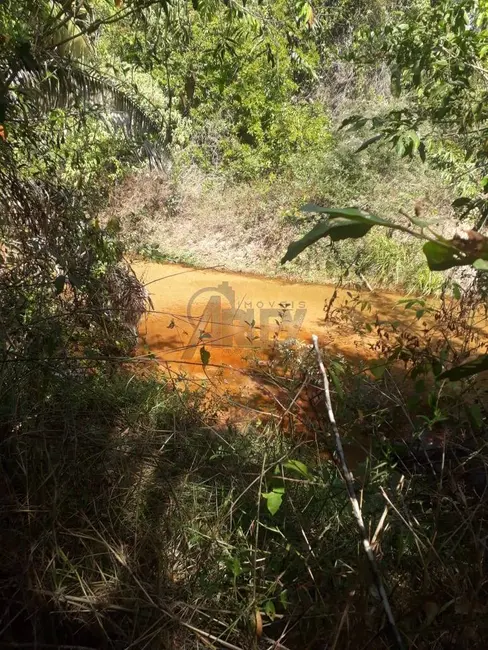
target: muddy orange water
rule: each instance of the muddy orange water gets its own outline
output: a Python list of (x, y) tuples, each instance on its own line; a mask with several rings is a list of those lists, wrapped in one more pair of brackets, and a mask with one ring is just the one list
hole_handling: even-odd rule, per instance
[[(316, 334), (331, 353), (341, 353), (350, 359), (371, 356), (366, 341), (353, 332), (352, 328), (333, 326), (324, 322), (324, 307), (335, 293), (333, 286), (292, 283), (263, 277), (217, 270), (187, 268), (179, 265), (137, 262), (133, 268), (146, 286), (155, 309), (146, 316), (140, 328), (143, 350), (154, 352), (162, 366), (178, 377), (185, 375), (192, 383), (208, 382), (210, 386), (226, 390), (238, 404), (252, 404), (251, 396), (263, 392), (263, 386), (257, 384), (247, 371), (250, 359), (258, 359), (258, 363), (265, 364), (276, 341), (294, 339), (310, 343), (312, 333)], [(413, 320), (398, 303), (400, 296), (386, 293), (376, 294), (365, 292), (364, 297), (372, 307), (365, 309), (370, 319), (378, 312), (380, 319)], [(339, 305), (348, 299), (351, 304), (351, 294), (339, 289), (334, 305)], [(360, 313), (360, 306), (356, 305), (356, 311)]]

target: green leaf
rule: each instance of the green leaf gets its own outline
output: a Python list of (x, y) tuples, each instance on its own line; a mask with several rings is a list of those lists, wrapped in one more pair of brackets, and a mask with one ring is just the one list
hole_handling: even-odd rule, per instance
[(465, 197), (459, 197), (452, 202), (452, 206), (455, 207), (461, 207), (469, 205), (472, 201), (472, 199)]
[(337, 395), (339, 399), (343, 400), (345, 396), (344, 393), (341, 383), (336, 373), (332, 368), (329, 368), (329, 372), (330, 376), (335, 388)]
[(385, 372), (387, 367), (385, 363), (376, 363), (372, 365), (371, 365), (369, 369), (373, 375), (378, 380), (382, 378)]
[(437, 271), (446, 270), (456, 266), (467, 264), (467, 260), (458, 258), (459, 253), (454, 249), (436, 242), (428, 241), (423, 245), (423, 251), (427, 259), (430, 270)]
[(289, 603), (288, 598), (288, 591), (289, 590), (285, 589), (284, 590), (280, 592), (279, 598), (281, 605), (286, 609)]
[(345, 127), (350, 125), (353, 124), (359, 120), (361, 120), (364, 118), (360, 115), (352, 115), (342, 121), (340, 128), (341, 129), (345, 128)]
[(480, 271), (488, 271), (488, 260), (483, 259), (479, 258), (473, 262), (472, 266), (476, 269)]
[(269, 600), (264, 603), (264, 611), (268, 617), (272, 620), (274, 620), (276, 613), (276, 609), (274, 603), (270, 600)]
[(355, 153), (358, 153), (364, 150), (371, 145), (379, 141), (383, 136), (383, 134), (376, 134), (378, 135), (373, 136), (362, 143), (355, 151)]
[(453, 296), (456, 300), (460, 300), (462, 294), (461, 293), (461, 288), (459, 284), (455, 283), (452, 286), (452, 290)]
[(392, 227), (391, 222), (363, 212), (356, 208), (338, 209), (333, 209), (321, 208), (313, 204), (309, 204), (301, 208), (307, 211), (319, 212), (329, 215), (329, 219), (321, 221), (310, 231), (299, 240), (290, 244), (285, 255), (280, 262), (283, 264), (295, 258), (308, 247), (323, 238), (329, 236), (334, 241), (351, 238), (355, 239), (360, 238), (367, 234), (372, 227), (376, 225), (387, 227)]
[(399, 137), (396, 142), (395, 148), (396, 152), (399, 157), (403, 157), (405, 154), (405, 144), (403, 138), (404, 137)]
[(369, 120), (369, 118), (363, 117), (358, 117), (358, 119), (355, 119), (353, 123), (352, 121), (349, 127), (349, 131), (356, 131), (360, 129), (366, 125)]
[(307, 467), (303, 462), (293, 459), (284, 463), (283, 467), (297, 472), (306, 478), (311, 478)]
[(450, 369), (451, 370), (446, 371), (439, 375), (438, 379), (447, 379), (451, 381), (456, 381), (478, 374), (484, 371), (488, 370), (488, 355), (481, 355), (475, 359)]
[(238, 557), (229, 557), (231, 558), (227, 558), (225, 563), (228, 569), (236, 579), (238, 577), (242, 574), (242, 569), (240, 561)]
[(278, 511), (282, 504), (284, 490), (279, 491), (275, 489), (276, 490), (266, 493), (262, 493), (262, 497), (267, 500), (267, 508), (271, 515), (275, 515)]
[(406, 135), (407, 135), (412, 143), (412, 148), (413, 152), (417, 152), (420, 145), (420, 139), (416, 131), (412, 130), (409, 130)]
[(372, 226), (364, 223), (359, 223), (354, 220), (346, 218), (335, 219), (330, 225), (328, 234), (334, 242), (335, 241), (352, 238), (354, 239), (363, 237), (368, 233)]
[(205, 368), (207, 366), (210, 360), (210, 353), (207, 349), (206, 351), (205, 345), (200, 348), (200, 356), (202, 364)]
[(362, 222), (374, 225), (378, 225), (390, 227), (394, 225), (389, 221), (367, 213), (355, 207), (343, 208), (327, 208), (316, 205), (317, 204), (307, 203), (301, 209), (302, 212), (314, 212), (328, 215), (331, 220), (343, 217), (349, 218), (358, 222)]
[(325, 221), (319, 223), (308, 233), (300, 240), (291, 243), (288, 248), (287, 252), (281, 261), (282, 264), (292, 260), (308, 247), (326, 236), (330, 236), (333, 241), (338, 241), (342, 239), (355, 238), (360, 238), (367, 234), (371, 228), (371, 226), (363, 224), (344, 218), (333, 222)]
[(329, 234), (330, 228), (330, 221), (321, 221), (314, 226), (314, 228), (298, 241), (290, 243), (286, 253), (280, 262), (283, 264), (294, 259), (295, 258), (308, 247)]
[(421, 160), (424, 164), (426, 161), (426, 147), (424, 142), (420, 142), (419, 146), (418, 147), (418, 153)]
[(57, 295), (61, 294), (64, 289), (66, 280), (66, 276), (64, 275), (60, 275), (54, 280), (54, 284), (56, 291)]

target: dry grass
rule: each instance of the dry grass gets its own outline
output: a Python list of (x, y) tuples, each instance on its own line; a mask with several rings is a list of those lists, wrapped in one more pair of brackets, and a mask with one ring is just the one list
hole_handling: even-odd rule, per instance
[(144, 171), (130, 176), (114, 193), (106, 216), (118, 219), (129, 247), (156, 258), (187, 262), (200, 266), (222, 266), (229, 269), (317, 282), (335, 282), (353, 262), (350, 284), (361, 283), (360, 273), (376, 288), (386, 287), (425, 292), (438, 290), (440, 277), (429, 273), (418, 242), (386, 237), (374, 231), (362, 242), (342, 242), (332, 248), (325, 242), (308, 250), (296, 261), (283, 267), (280, 262), (288, 244), (312, 226), (313, 220), (299, 217), (299, 206), (308, 201), (337, 206), (357, 205), (381, 216), (401, 220), (400, 209), (413, 214), (415, 204), (421, 203), (424, 218), (431, 219), (443, 229), (452, 229), (456, 223), (450, 204), (452, 196), (440, 177), (414, 163), (406, 163), (387, 150), (368, 151), (358, 156), (352, 154), (361, 136), (336, 141), (335, 148), (326, 150), (322, 160), (299, 160), (291, 163), (291, 171), (283, 177), (246, 183), (228, 181), (222, 175), (205, 173), (195, 166), (182, 166), (170, 175)]
[(161, 251), (174, 256), (191, 255), (197, 264), (208, 266), (222, 265), (234, 270), (248, 269), (258, 272), (276, 272), (277, 260), (282, 250), (283, 242), (293, 234), (294, 228), (285, 224), (275, 223), (268, 216), (270, 212), (276, 215), (282, 214), (288, 207), (278, 187), (271, 189), (257, 186), (228, 184), (222, 179), (209, 177), (195, 167), (184, 169), (177, 181), (155, 173), (143, 173), (130, 177), (115, 194), (107, 214), (121, 220), (124, 234), (132, 245), (158, 243)]
[[(129, 648), (163, 650), (214, 646), (241, 650), (283, 647), (293, 650), (331, 646), (343, 650), (366, 646), (390, 649), (392, 645), (358, 540), (341, 477), (329, 455), (330, 444), (320, 393), (308, 415), (307, 437), (289, 428), (253, 424), (243, 431), (219, 425), (211, 408), (204, 409), (200, 394), (179, 392), (149, 373), (146, 379), (125, 370), (113, 374), (55, 375), (36, 392), (33, 385), (13, 409), (4, 383), (2, 406), (2, 569), (0, 588), (4, 612), (0, 640), (3, 648), (32, 643), (37, 647)], [(408, 424), (401, 411), (406, 407), (397, 376), (386, 374), (380, 382), (358, 373), (353, 364), (331, 358), (343, 391), (333, 390), (342, 436), (351, 459), (362, 444), (364, 463), (354, 468), (364, 518), (372, 538), (398, 624), (409, 648), (481, 648), (486, 640), (486, 501), (482, 482), (474, 483), (486, 463), (486, 440), (462, 419), (452, 420), (457, 436), (432, 449), (384, 437)], [(287, 361), (267, 370), (263, 382), (280, 382), (289, 395), (288, 415), (294, 416), (304, 405), (303, 384), (314, 386), (317, 373), (306, 353), (282, 350)], [(271, 515), (262, 494), (281, 493), (282, 505)], [(255, 638), (256, 611), (264, 625), (262, 638)]]

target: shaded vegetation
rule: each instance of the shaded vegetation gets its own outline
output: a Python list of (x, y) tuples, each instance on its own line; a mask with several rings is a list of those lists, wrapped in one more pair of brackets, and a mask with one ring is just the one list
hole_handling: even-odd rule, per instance
[[(152, 301), (127, 261), (129, 254), (219, 264), (276, 272), (287, 243), (294, 277), (332, 279), (344, 284), (403, 287), (421, 294), (439, 293), (437, 302), (410, 296), (402, 302), (410, 325), (381, 321), (364, 298), (350, 293), (347, 304), (326, 304), (323, 318), (331, 332), (354, 332), (368, 353), (361, 359), (324, 349), (336, 413), (374, 555), (380, 567), (402, 642), (411, 648), (484, 648), (487, 642), (486, 499), (486, 345), (485, 129), (487, 10), (483, 2), (341, 2), (198, 0), (99, 0), (72, 2), (0, 2), (0, 497), (0, 647), (76, 648), (397, 648), (363, 552), (326, 419), (320, 375), (308, 344), (275, 343), (268, 362), (249, 366), (252, 377), (281, 405), (238, 427), (212, 393), (213, 383), (159, 367), (151, 352), (137, 354), (137, 325)], [(470, 266), (468, 273), (448, 277), (439, 271)], [(207, 367), (213, 351), (201, 346), (201, 364)], [(412, 232), (424, 245), (423, 252), (411, 242)]]

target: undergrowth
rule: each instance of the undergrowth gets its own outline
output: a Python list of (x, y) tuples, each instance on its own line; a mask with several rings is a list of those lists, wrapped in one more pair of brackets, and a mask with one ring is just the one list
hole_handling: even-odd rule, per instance
[[(200, 389), (183, 390), (148, 366), (143, 372), (139, 363), (74, 362), (42, 367), (13, 364), (3, 369), (1, 412), (2, 480), (1, 491), (2, 543), (1, 599), (4, 611), (0, 638), (5, 647), (33, 643), (39, 647), (130, 648), (196, 648), (204, 646), (235, 648), (323, 648), (394, 647), (362, 549), (328, 430), (317, 368), (308, 345), (280, 344), (271, 364), (252, 369), (265, 385), (279, 386), (288, 396), (282, 416), (239, 428), (223, 423), (203, 382)], [(333, 383), (334, 407), (355, 479), (363, 513), (399, 628), (408, 648), (482, 648), (488, 639), (486, 561), (486, 412), (482, 400), (483, 384), (473, 380), (450, 387), (436, 379), (436, 362), (449, 366), (483, 345), (483, 333), (470, 333), (479, 305), (473, 294), (462, 293), (456, 302), (445, 300), (439, 305), (404, 303), (420, 327), (403, 330), (393, 323), (379, 323), (351, 293), (349, 305), (330, 304), (329, 325), (350, 328), (362, 335), (380, 359), (365, 364), (324, 351)]]
[(232, 270), (253, 272), (314, 282), (335, 282), (350, 269), (347, 279), (351, 286), (368, 284), (376, 289), (388, 289), (425, 294), (439, 292), (442, 275), (429, 272), (417, 242), (395, 237), (378, 236), (375, 232), (360, 242), (340, 242), (333, 248), (321, 244), (307, 250), (299, 259), (283, 267), (279, 263), (290, 241), (297, 239), (309, 228), (311, 221), (300, 214), (300, 207), (309, 201), (326, 206), (354, 205), (383, 217), (404, 220), (401, 211), (411, 214), (420, 209), (424, 218), (432, 220), (445, 232), (453, 230), (456, 224), (452, 211), (450, 191), (438, 175), (415, 162), (400, 160), (393, 151), (383, 148), (353, 156), (353, 151), (360, 141), (359, 137), (336, 135), (333, 141), (324, 145), (320, 153), (301, 154), (291, 158), (286, 171), (244, 183), (228, 177), (223, 167), (210, 172), (176, 158), (172, 171), (168, 174), (141, 171), (130, 176), (114, 193), (105, 217), (120, 224), (122, 236), (130, 249), (142, 251), (151, 259), (173, 259), (187, 261), (198, 266), (222, 266)]
[[(344, 46), (357, 25), (344, 20), (378, 13), (343, 5), (323, 34), (337, 32), (339, 41), (321, 37), (309, 3), (266, 3), (280, 32), (220, 20), (237, 8), (216, 3), (144, 3), (95, 3), (97, 15), (84, 3), (41, 3), (34, 13), (28, 3), (2, 4), (0, 135), (2, 214), (0, 220), (0, 647), (78, 650), (200, 648), (291, 650), (394, 648), (394, 643), (363, 552), (326, 419), (320, 377), (308, 345), (277, 345), (270, 363), (251, 368), (253, 380), (271, 397), (280, 391), (273, 410), (239, 429), (217, 407), (207, 383), (162, 374), (150, 355), (133, 356), (138, 322), (151, 300), (123, 257), (133, 251), (158, 261), (181, 261), (347, 284), (442, 294), (435, 305), (418, 298), (403, 302), (412, 319), (407, 328), (371, 316), (364, 299), (350, 295), (348, 304), (326, 306), (327, 325), (355, 333), (367, 352), (361, 359), (334, 352), (333, 340), (323, 351), (333, 388), (333, 402), (373, 550), (405, 645), (417, 649), (485, 648), (488, 644), (486, 541), (488, 537), (486, 379), (480, 377), (450, 385), (441, 372), (486, 349), (482, 286), (453, 285), (454, 300), (448, 300), (437, 276), (429, 273), (414, 244), (392, 237), (367, 237), (359, 245), (317, 246), (288, 269), (278, 263), (288, 243), (310, 226), (299, 214), (300, 205), (309, 200), (327, 206), (356, 205), (381, 216), (419, 213), (452, 231), (451, 189), (426, 165), (399, 159), (390, 149), (378, 147), (353, 155), (368, 134), (335, 132), (332, 124), (356, 105), (368, 112), (380, 100), (393, 109), (387, 68), (379, 62), (363, 74), (331, 59), (323, 70), (326, 88), (316, 86), (317, 71)], [(160, 106), (165, 145), (157, 154), (145, 133), (147, 105), (135, 82)], [(131, 173), (143, 154), (169, 170)], [(89, 70), (67, 43), (92, 45)], [(98, 218), (111, 183), (120, 183), (103, 220)], [(196, 13), (198, 4), (216, 5), (207, 22)], [(63, 39), (68, 24), (74, 38)]]

